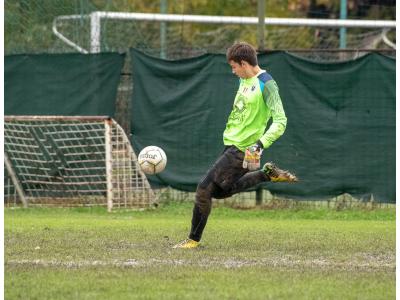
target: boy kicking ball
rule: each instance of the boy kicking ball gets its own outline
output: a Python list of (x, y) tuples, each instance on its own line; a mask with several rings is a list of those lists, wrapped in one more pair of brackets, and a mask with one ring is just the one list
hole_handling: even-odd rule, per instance
[[(232, 73), (240, 77), (240, 84), (234, 102), (232, 111), (229, 116), (223, 136), (225, 148), (223, 152), (198, 185), (196, 192), (196, 198), (193, 212), (191, 230), (188, 238), (177, 244), (172, 248), (194, 248), (198, 247), (212, 207), (211, 202), (213, 198), (219, 199), (229, 197), (237, 193), (241, 192), (262, 182), (297, 182), (297, 177), (289, 172), (279, 169), (273, 162), (268, 162), (260, 170), (260, 161), (263, 150), (269, 148), (285, 131), (287, 120), (279, 93), (278, 86), (270, 74), (260, 68), (258, 64), (256, 51), (250, 44), (242, 42), (233, 44), (227, 51), (227, 60), (232, 69)], [(272, 117), (272, 125), (266, 130), (267, 122)]]

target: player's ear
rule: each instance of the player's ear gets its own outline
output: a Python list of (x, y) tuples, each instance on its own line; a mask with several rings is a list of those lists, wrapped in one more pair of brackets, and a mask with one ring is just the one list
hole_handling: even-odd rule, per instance
[(243, 60), (242, 59), (240, 63), (241, 67), (244, 67), (248, 65), (248, 62)]

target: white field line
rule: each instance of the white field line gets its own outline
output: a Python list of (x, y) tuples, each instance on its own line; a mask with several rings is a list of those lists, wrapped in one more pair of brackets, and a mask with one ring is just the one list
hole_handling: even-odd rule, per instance
[(263, 267), (304, 267), (312, 269), (326, 269), (330, 268), (348, 270), (354, 269), (377, 270), (395, 271), (396, 265), (394, 259), (374, 260), (359, 262), (354, 261), (338, 262), (330, 261), (326, 259), (322, 258), (307, 260), (296, 260), (285, 257), (276, 257), (274, 258), (248, 259), (250, 260), (232, 258), (218, 259), (186, 260), (188, 259), (129, 259), (124, 261), (118, 260), (102, 261), (104, 260), (86, 260), (70, 261), (48, 260), (39, 259), (35, 260), (24, 259), (16, 260), (10, 259), (5, 261), (5, 265), (26, 265), (46, 267), (82, 268), (95, 266), (116, 267), (146, 267), (169, 266), (194, 266), (207, 268), (212, 267), (237, 268), (246, 267), (255, 267), (259, 266)]

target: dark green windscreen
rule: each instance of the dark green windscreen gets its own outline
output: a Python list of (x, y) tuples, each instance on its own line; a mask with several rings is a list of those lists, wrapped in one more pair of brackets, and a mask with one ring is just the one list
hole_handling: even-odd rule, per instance
[[(263, 161), (273, 160), (281, 167), (295, 172), (302, 181), (296, 184), (267, 183), (263, 186), (274, 193), (304, 200), (321, 199), (347, 193), (360, 197), (373, 195), (377, 201), (395, 202), (395, 60), (378, 54), (370, 54), (356, 60), (339, 63), (316, 63), (282, 52), (259, 55), (259, 64), (269, 72), (277, 82), (288, 120), (287, 129), (283, 136), (264, 152)], [(133, 74), (132, 139), (135, 150), (139, 151), (147, 145), (156, 145), (162, 147), (168, 156), (168, 165), (164, 172), (150, 178), (153, 185), (167, 185), (183, 190), (194, 191), (199, 181), (223, 149), (222, 136), (226, 121), (231, 109), (238, 84), (238, 78), (233, 75), (224, 55), (205, 55), (195, 58), (177, 61), (169, 61), (150, 57), (136, 50), (131, 50)]]
[(6, 115), (106, 115), (113, 116), (115, 111), (115, 100), (122, 67), (125, 55), (112, 53), (91, 55), (75, 54), (14, 55), (5, 57), (5, 96), (5, 103), (4, 110)]

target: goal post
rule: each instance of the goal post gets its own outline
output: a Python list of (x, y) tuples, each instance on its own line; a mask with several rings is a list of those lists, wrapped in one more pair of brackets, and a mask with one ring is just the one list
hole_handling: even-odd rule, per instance
[[(7, 171), (11, 180), (16, 193), (23, 204), (24, 207), (28, 207), (28, 203), (25, 197), (25, 194), (22, 187), (20, 182), (18, 180), (11, 162), (9, 158), (8, 157), (7, 153), (4, 153), (4, 158), (5, 168)], [(5, 194), (9, 194), (9, 190), (8, 190), (5, 185)]]
[[(108, 36), (102, 23), (114, 21), (122, 21), (163, 23), (167, 22), (176, 24), (193, 23), (231, 25), (249, 25), (289, 27), (308, 28), (312, 27), (319, 28), (350, 28), (381, 29), (382, 40), (391, 48), (396, 46), (389, 40), (386, 35), (388, 29), (396, 28), (396, 20), (365, 20), (343, 19), (324, 19), (302, 18), (264, 18), (254, 17), (232, 16), (169, 14), (145, 13), (124, 12), (94, 11), (89, 14), (71, 15), (63, 15), (55, 17), (53, 21), (52, 28), (53, 34), (67, 45), (82, 53), (98, 53), (102, 51), (102, 40), (106, 39), (104, 35)], [(89, 24), (89, 29), (85, 36), (89, 37), (89, 42), (75, 41), (67, 37), (72, 35), (69, 31), (63, 33), (63, 24), (74, 23), (82, 24), (82, 20)], [(124, 35), (133, 35), (120, 32), (116, 40), (126, 40)], [(164, 29), (163, 39), (160, 35), (161, 48), (165, 47), (165, 31)], [(179, 30), (179, 39), (182, 40), (182, 32)], [(142, 32), (140, 32), (140, 39), (143, 40)], [(279, 33), (277, 39), (281, 39), (281, 33)], [(106, 27), (113, 27), (109, 23)], [(124, 29), (118, 27), (119, 32)], [(151, 36), (158, 36), (155, 33)], [(107, 38), (107, 40), (112, 40), (112, 38)], [(86, 49), (83, 44), (87, 44)], [(173, 38), (169, 35), (169, 39)], [(135, 46), (131, 44), (130, 47)]]
[[(142, 208), (149, 207), (155, 204), (155, 195), (145, 175), (141, 170), (137, 162), (137, 157), (126, 134), (116, 121), (106, 116), (5, 116), (4, 129), (4, 142), (5, 166), (20, 202), (25, 206), (36, 205), (86, 206), (97, 205), (107, 206), (109, 212), (114, 208)], [(5, 189), (5, 201), (7, 201), (7, 190)]]

